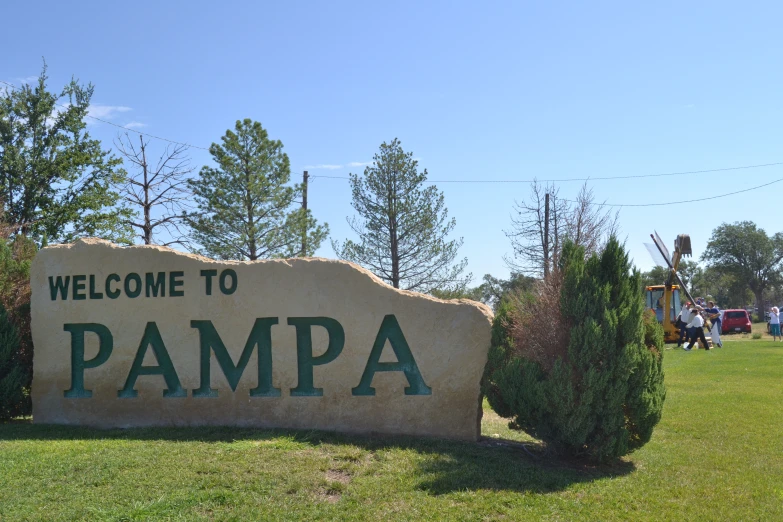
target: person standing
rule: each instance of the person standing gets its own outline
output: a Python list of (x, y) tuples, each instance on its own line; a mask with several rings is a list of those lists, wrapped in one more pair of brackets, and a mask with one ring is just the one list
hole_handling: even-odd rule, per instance
[(712, 341), (714, 346), (722, 347), (721, 334), (722, 323), (721, 320), (721, 310), (717, 307), (713, 301), (708, 301), (708, 307), (705, 311), (709, 316), (712, 323), (711, 334)]
[(773, 341), (776, 341), (779, 336), (783, 342), (783, 336), (781, 336), (780, 319), (780, 313), (778, 307), (772, 307), (770, 314), (770, 333), (773, 337)]
[(690, 302), (687, 302), (685, 306), (682, 307), (679, 318), (680, 320), (680, 336), (677, 345), (678, 348), (682, 346), (682, 344), (690, 338), (690, 333), (688, 332), (687, 325), (692, 320), (690, 309), (691, 305), (692, 306)]
[(692, 318), (688, 326), (691, 332), (690, 344), (683, 349), (690, 352), (699, 339), (706, 350), (710, 349), (704, 334), (704, 320), (700, 313), (699, 307), (698, 305), (691, 310)]

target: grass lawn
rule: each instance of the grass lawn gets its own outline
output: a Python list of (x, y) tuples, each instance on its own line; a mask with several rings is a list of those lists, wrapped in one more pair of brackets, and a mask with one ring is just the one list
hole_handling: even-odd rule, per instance
[(483, 426), (485, 439), (477, 444), (415, 439), (354, 437), (314, 432), (264, 431), (233, 429), (148, 429), (103, 431), (75, 428), (36, 426), (24, 421), (0, 425), (0, 520), (450, 520), (783, 520), (783, 343), (726, 336), (725, 348), (708, 351), (666, 350), (665, 357), (667, 396), (663, 418), (649, 444), (621, 462), (599, 468), (546, 456), (536, 442), (510, 430), (487, 406)]

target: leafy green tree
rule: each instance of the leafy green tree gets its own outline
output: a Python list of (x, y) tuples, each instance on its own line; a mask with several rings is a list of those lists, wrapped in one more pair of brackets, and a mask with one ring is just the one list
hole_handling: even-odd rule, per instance
[(537, 342), (535, 338), (515, 339), (515, 332), (526, 331), (513, 327), (520, 315), (511, 302), (502, 303), (494, 324), (491, 349), (482, 388), (491, 405), (500, 415), (513, 418), (512, 425), (568, 453), (604, 461), (624, 455), (640, 447), (650, 440), (654, 427), (660, 419), (665, 395), (662, 365), (663, 335), (659, 324), (645, 313), (639, 272), (632, 268), (622, 245), (612, 236), (600, 254), (596, 253), (585, 259), (584, 249), (567, 242), (563, 247), (560, 268), (562, 276), (558, 309), (550, 312), (561, 317), (560, 326), (569, 330), (562, 346), (548, 346), (549, 353), (541, 354), (527, 349), (527, 344)]
[(501, 279), (487, 274), (483, 277), (482, 284), (476, 287), (480, 297), (480, 301), (496, 309), (502, 301), (506, 299), (510, 296), (518, 293), (531, 291), (538, 279), (518, 272), (512, 272), (508, 279)]
[(739, 282), (736, 277), (730, 274), (722, 273), (718, 270), (712, 267), (707, 267), (703, 272), (701, 278), (695, 283), (700, 294), (705, 296), (709, 295), (714, 297), (715, 302), (722, 308), (746, 308), (754, 299), (753, 293), (749, 289), (747, 284)]
[(655, 266), (650, 270), (641, 274), (641, 281), (642, 287), (660, 285), (664, 284), (669, 275), (669, 269), (659, 266)]
[(423, 292), (463, 290), (472, 275), (462, 276), (468, 259), (455, 262), (462, 239), (447, 240), (456, 225), (455, 218), (449, 219), (443, 195), (434, 185), (425, 186), (428, 171), (418, 172), (418, 163), (410, 152), (404, 152), (399, 141), (395, 139), (390, 143), (383, 143), (374, 157), (373, 165), (366, 167), (363, 177), (351, 173), (352, 204), (358, 215), (347, 221), (359, 238), (358, 243), (348, 239), (343, 245), (333, 240), (332, 246), (339, 257), (363, 266), (394, 287)]
[(480, 285), (475, 287), (467, 287), (450, 290), (443, 290), (435, 289), (430, 291), (431, 295), (443, 299), (468, 299), (481, 302), (495, 309), (505, 300), (520, 293), (530, 292), (539, 279), (519, 273), (512, 272), (508, 280), (495, 277), (490, 274), (485, 274)]
[(722, 224), (714, 230), (702, 257), (709, 267), (715, 269), (720, 273), (732, 276), (737, 283), (744, 285), (752, 291), (755, 297), (759, 314), (762, 321), (765, 309), (764, 302), (764, 291), (780, 281), (781, 262), (783, 258), (783, 235), (779, 232), (770, 237), (764, 230), (757, 227), (755, 223), (747, 221), (730, 224)]
[(0, 197), (4, 202), (4, 221), (16, 225), (11, 234), (21, 233), (40, 242), (69, 242), (84, 236), (100, 237), (123, 243), (130, 242), (131, 231), (124, 222), (130, 214), (126, 209), (118, 207), (119, 197), (114, 187), (124, 179), (124, 172), (120, 167), (121, 161), (102, 149), (99, 141), (90, 138), (85, 121), (94, 88), (91, 84), (84, 86), (73, 80), (57, 95), (47, 89), (45, 65), (35, 86), (26, 85), (18, 89), (6, 88), (0, 95)]
[[(193, 231), (192, 240), (201, 246), (201, 252), (207, 256), (220, 259), (253, 260), (274, 257), (311, 256), (328, 234), (328, 224), (319, 225), (310, 212), (294, 207), (296, 200), (302, 196), (302, 187), (298, 185), (290, 186), (290, 164), (281, 141), (269, 139), (267, 132), (259, 122), (247, 119), (237, 122), (233, 131), (228, 129), (222, 139), (222, 145), (212, 143), (210, 152), (217, 167), (203, 166), (197, 179), (189, 182), (198, 210), (188, 215), (188, 223)], [(301, 252), (303, 230), (307, 235), (307, 252)]]
[(432, 289), (429, 294), (440, 299), (448, 300), (453, 299), (466, 299), (479, 302), (483, 302), (480, 287), (466, 287), (461, 288), (441, 290), (442, 289)]
[(703, 268), (699, 266), (697, 262), (693, 260), (682, 260), (678, 268), (679, 275), (691, 294), (696, 298), (696, 294), (700, 295), (705, 292), (701, 286), (703, 283)]

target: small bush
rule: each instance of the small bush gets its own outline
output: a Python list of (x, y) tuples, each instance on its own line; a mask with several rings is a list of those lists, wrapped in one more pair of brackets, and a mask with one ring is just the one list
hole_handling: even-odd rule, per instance
[[(645, 317), (640, 275), (631, 269), (627, 254), (617, 240), (612, 238), (600, 255), (595, 254), (585, 261), (584, 250), (571, 244), (564, 245), (559, 274), (539, 287), (538, 292), (512, 301), (497, 314), (493, 328), (493, 342), (482, 389), (498, 415), (512, 418), (512, 425), (568, 453), (601, 461), (624, 455), (648, 442), (661, 415), (665, 394), (662, 365), (663, 330), (653, 318)], [(536, 328), (537, 320), (544, 328)]]
[(12, 323), (4, 307), (0, 303), (0, 420), (5, 420), (26, 413), (28, 409), (29, 396), (26, 392), (27, 376), (24, 366), (19, 359), (19, 352), (20, 340), (15, 327)]
[[(31, 413), (31, 403), (29, 394), (32, 377), (33, 348), (30, 324), (30, 268), (32, 260), (36, 253), (35, 243), (23, 236), (17, 236), (11, 240), (0, 238), (0, 304), (4, 309), (4, 319), (13, 326), (17, 338), (12, 359), (21, 369), (23, 375), (21, 379), (21, 395), (26, 398), (21, 404), (21, 411), (14, 405), (14, 415), (25, 415)], [(0, 359), (0, 365), (7, 363), (8, 359)], [(0, 390), (0, 397), (6, 397), (9, 391), (5, 394)], [(3, 386), (9, 386), (12, 381), (8, 380)], [(4, 403), (0, 405), (0, 410), (5, 410)], [(18, 382), (15, 377), (12, 382)]]
[(757, 340), (762, 338), (762, 334), (760, 333), (753, 333), (752, 335), (752, 339)]

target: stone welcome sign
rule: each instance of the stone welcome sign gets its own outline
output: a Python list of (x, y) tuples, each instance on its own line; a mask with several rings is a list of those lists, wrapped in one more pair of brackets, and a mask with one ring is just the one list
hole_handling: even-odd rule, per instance
[(444, 301), (420, 294), (395, 290), (352, 263), (319, 259), (296, 259), (249, 262), (220, 262), (159, 247), (120, 247), (104, 241), (91, 239), (42, 249), (32, 266), (32, 328), (34, 344), (33, 422), (113, 427), (222, 425), (338, 430), (344, 432), (406, 434), (473, 440), (479, 437), (481, 411), (479, 386), (490, 342), (491, 310), (471, 301)]

